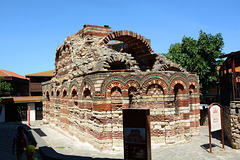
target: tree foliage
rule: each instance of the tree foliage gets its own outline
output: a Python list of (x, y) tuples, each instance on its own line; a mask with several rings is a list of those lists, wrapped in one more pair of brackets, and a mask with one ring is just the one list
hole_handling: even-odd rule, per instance
[(181, 43), (172, 44), (170, 47), (169, 51), (165, 56), (172, 61), (178, 64), (179, 64), (185, 69), (190, 72), (195, 72), (199, 75), (200, 83), (200, 91), (202, 94), (206, 94), (209, 90), (209, 89), (215, 85), (216, 85), (217, 77), (217, 67), (220, 63), (222, 61), (217, 58), (224, 53), (222, 51), (224, 44), (223, 39), (220, 33), (215, 34), (217, 35), (207, 34), (201, 30), (200, 30), (198, 39), (196, 40), (190, 37), (188, 37), (184, 36)]
[(5, 80), (4, 82), (4, 77), (1, 76), (0, 79), (0, 95), (1, 97), (4, 93), (5, 92), (9, 92), (13, 90), (10, 83), (6, 82)]

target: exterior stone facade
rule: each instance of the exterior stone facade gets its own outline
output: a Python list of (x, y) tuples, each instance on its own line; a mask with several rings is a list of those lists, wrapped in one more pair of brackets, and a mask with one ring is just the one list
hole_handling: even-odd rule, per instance
[(240, 149), (240, 113), (239, 115), (240, 109), (240, 101), (231, 101), (230, 106), (224, 106), (223, 109), (223, 126), (225, 135), (228, 139), (233, 148), (238, 149)]
[(108, 26), (83, 25), (85, 27), (75, 34), (66, 38), (63, 44), (56, 49), (55, 68), (54, 75), (51, 81), (43, 83), (44, 100), (43, 114), (45, 122), (58, 126), (77, 137), (82, 141), (86, 141), (92, 144), (98, 149), (103, 150), (115, 148), (123, 146), (122, 109), (129, 108), (133, 108), (150, 109), (151, 127), (151, 140), (152, 144), (170, 144), (184, 141), (188, 136), (199, 134), (199, 121), (200, 115), (199, 105), (200, 101), (199, 96), (199, 81), (198, 76), (194, 73), (189, 73), (176, 64), (167, 59), (161, 55), (155, 54), (151, 48), (150, 41), (139, 34), (129, 31), (114, 31)]

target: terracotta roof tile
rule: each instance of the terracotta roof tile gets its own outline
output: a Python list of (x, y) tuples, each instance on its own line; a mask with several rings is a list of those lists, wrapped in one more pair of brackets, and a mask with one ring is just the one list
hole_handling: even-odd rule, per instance
[(42, 97), (43, 96), (21, 96), (17, 97), (3, 97), (3, 99), (13, 99), (14, 102), (30, 102), (37, 101), (41, 101)]
[(43, 77), (41, 76), (46, 77), (52, 77), (53, 75), (53, 71), (55, 70), (51, 70), (47, 71), (41, 72), (31, 74), (27, 74), (26, 77)]
[(21, 75), (17, 74), (13, 72), (8, 71), (1, 69), (0, 70), (0, 76), (7, 77), (14, 77), (22, 79), (27, 79), (27, 78)]

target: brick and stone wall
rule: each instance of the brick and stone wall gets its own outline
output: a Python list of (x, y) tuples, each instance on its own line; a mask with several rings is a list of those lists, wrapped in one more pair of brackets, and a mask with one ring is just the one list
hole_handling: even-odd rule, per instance
[(240, 109), (240, 101), (231, 101), (230, 106), (223, 106), (223, 123), (224, 133), (225, 135), (228, 139), (233, 148), (238, 149), (240, 148), (240, 113), (239, 115)]
[(151, 127), (151, 140), (152, 144), (170, 144), (182, 142), (191, 135), (195, 135), (199, 133), (199, 122), (200, 114), (199, 105), (200, 101), (199, 96), (199, 82), (197, 75), (186, 71), (176, 64), (170, 61), (163, 56), (155, 54), (151, 48), (150, 41), (142, 36), (131, 31), (114, 31), (108, 26), (84, 25), (84, 28), (75, 34), (66, 38), (63, 44), (59, 46), (56, 52), (54, 76), (51, 81), (43, 83), (44, 100), (43, 111), (44, 121), (54, 126), (55, 125), (67, 131), (72, 135), (78, 137), (81, 141), (85, 141), (91, 143), (98, 149), (103, 150), (115, 148), (123, 146), (122, 109), (128, 108), (143, 109), (150, 109)]

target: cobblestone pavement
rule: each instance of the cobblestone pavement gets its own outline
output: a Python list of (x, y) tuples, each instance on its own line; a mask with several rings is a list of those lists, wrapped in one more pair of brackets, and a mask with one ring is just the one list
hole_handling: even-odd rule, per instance
[[(240, 150), (233, 149), (227, 145), (222, 150), (222, 145), (220, 140), (216, 138), (212, 138), (212, 146), (213, 146), (212, 150), (213, 154), (209, 153), (209, 144), (208, 127), (202, 126), (200, 129), (200, 136), (193, 136), (190, 141), (185, 143), (172, 145), (162, 146), (152, 146), (152, 160), (162, 160), (160, 159), (168, 160), (227, 160), (225, 159), (231, 160), (240, 159)], [(113, 151), (101, 152), (95, 149), (89, 144), (80, 142), (79, 140), (71, 136), (67, 133), (59, 130), (53, 130), (47, 125), (34, 124), (30, 127), (33, 129), (39, 129), (46, 135), (40, 138), (45, 141), (47, 146), (52, 148), (58, 153), (65, 155), (64, 159), (73, 159), (70, 155), (74, 155), (76, 159), (84, 158), (88, 157), (97, 158), (123, 159), (123, 150), (117, 148)], [(217, 137), (216, 133), (213, 137)], [(225, 144), (228, 142), (225, 140)]]
[[(16, 155), (12, 155), (12, 142), (14, 134), (18, 131), (17, 130), (18, 125), (25, 125), (23, 126), (27, 127), (26, 125), (16, 122), (1, 122), (0, 125), (0, 160), (13, 160), (17, 159)], [(33, 156), (39, 159), (37, 160), (42, 160), (42, 159), (38, 151), (37, 151), (35, 156)], [(23, 160), (25, 160), (27, 159), (24, 153), (23, 158)], [(31, 142), (28, 138), (28, 145), (32, 143)]]
[[(83, 143), (74, 137), (72, 137), (67, 133), (59, 130), (55, 130), (51, 129), (48, 125), (43, 125), (40, 121), (31, 124), (31, 128), (28, 128), (28, 130), (35, 138), (38, 143), (38, 146), (43, 153), (46, 157), (44, 158), (53, 159), (69, 160), (86, 159), (86, 160), (93, 159), (123, 159), (123, 150), (118, 148), (113, 151), (101, 152), (95, 149), (91, 145), (87, 143)], [(212, 138), (213, 154), (209, 153), (209, 145), (208, 128), (204, 126), (200, 128), (200, 135), (192, 137), (190, 141), (186, 143), (172, 145), (162, 146), (152, 146), (152, 159), (155, 160), (215, 160), (233, 160), (240, 159), (240, 150), (233, 149), (226, 144), (224, 149), (220, 148), (222, 147), (221, 141), (216, 138)], [(16, 131), (18, 123), (0, 123), (0, 158), (4, 157), (4, 160), (10, 160), (17, 159), (11, 153), (12, 137)], [(37, 151), (36, 157), (40, 160), (44, 160), (42, 159)]]

